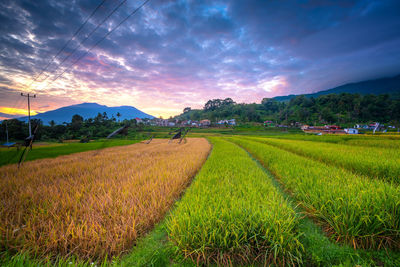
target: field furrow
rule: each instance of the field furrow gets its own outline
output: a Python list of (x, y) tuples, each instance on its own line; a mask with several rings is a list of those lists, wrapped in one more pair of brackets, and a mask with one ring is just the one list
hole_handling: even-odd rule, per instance
[(185, 144), (168, 144), (166, 140), (155, 140), (149, 145), (141, 143), (122, 147), (116, 147), (64, 156), (53, 159), (46, 159), (27, 162), (18, 170), (16, 164), (0, 167), (0, 176), (0, 248), (12, 251), (27, 251), (38, 256), (68, 256), (72, 253), (82, 259), (94, 259), (117, 255), (130, 249), (137, 238), (149, 231), (155, 224), (161, 220), (174, 202), (178, 198), (205, 161), (211, 146), (205, 139), (192, 138)]
[(193, 183), (168, 219), (166, 223), (170, 240), (174, 243), (185, 256), (192, 258), (194, 262), (205, 264), (215, 263), (227, 265), (231, 264), (260, 262), (265, 264), (274, 263), (281, 265), (292, 265), (301, 263), (302, 247), (298, 239), (299, 234), (298, 227), (299, 218), (289, 204), (274, 186), (270, 178), (245, 151), (236, 145), (218, 138), (210, 138), (213, 144), (213, 151)]
[(250, 138), (251, 140), (275, 146), (300, 155), (306, 156), (310, 158), (318, 160), (322, 162), (337, 166), (343, 167), (358, 174), (366, 175), (372, 178), (382, 179), (391, 182), (400, 183), (400, 151), (393, 149), (387, 149), (372, 147), (361, 147), (308, 141), (290, 140), (267, 138)]
[(375, 249), (390, 248), (400, 249), (400, 189), (397, 185), (355, 174), (344, 169), (332, 166), (288, 152), (274, 146), (245, 138), (231, 138), (229, 139), (243, 147), (258, 159), (269, 170), (273, 173), (284, 186), (305, 208), (310, 214), (321, 222), (325, 230), (333, 240), (344, 242), (356, 248), (371, 248)]

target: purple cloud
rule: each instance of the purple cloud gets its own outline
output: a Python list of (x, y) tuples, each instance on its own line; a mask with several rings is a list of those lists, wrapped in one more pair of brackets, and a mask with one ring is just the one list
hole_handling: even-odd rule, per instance
[[(26, 87), (86, 19), (99, 3), (87, 0), (77, 1), (8, 1), (0, 2), (0, 92), (7, 100), (0, 100), (0, 106), (20, 106), (24, 104), (15, 96), (20, 91), (33, 91), (42, 97), (36, 108), (41, 111), (69, 104), (86, 101), (110, 105), (132, 105), (150, 114), (167, 116), (178, 113), (186, 106), (200, 108), (208, 99), (230, 97), (239, 102), (260, 102), (262, 98), (295, 93), (306, 93), (326, 89), (348, 82), (397, 74), (400, 66), (400, 4), (396, 1), (350, 1), (346, 0), (300, 1), (151, 1), (73, 67), (69, 66), (141, 3), (129, 1), (120, 9), (80, 47), (79, 43), (122, 1), (109, 0), (103, 5), (65, 50), (31, 88)], [(68, 56), (68, 60), (59, 68), (58, 63)], [(54, 82), (50, 82), (65, 70), (65, 74)]]

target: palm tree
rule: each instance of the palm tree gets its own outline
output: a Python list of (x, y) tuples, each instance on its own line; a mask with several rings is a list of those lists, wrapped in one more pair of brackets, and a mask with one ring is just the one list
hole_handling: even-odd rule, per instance
[(116, 115), (118, 118), (118, 122), (120, 122), (119, 118), (121, 115), (118, 111)]

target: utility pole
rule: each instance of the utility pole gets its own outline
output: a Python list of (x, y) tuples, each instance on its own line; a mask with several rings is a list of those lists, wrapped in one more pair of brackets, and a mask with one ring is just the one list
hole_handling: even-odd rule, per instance
[(29, 133), (29, 137), (31, 137), (32, 136), (31, 127), (30, 110), (30, 98), (36, 98), (36, 95), (33, 95), (33, 96), (28, 93), (29, 94), (25, 95), (22, 93), (21, 92), (21, 96), (26, 97), (27, 97), (28, 101), (28, 117)]
[(5, 120), (6, 130), (6, 143), (8, 144), (9, 143), (9, 139), (8, 130), (7, 120)]

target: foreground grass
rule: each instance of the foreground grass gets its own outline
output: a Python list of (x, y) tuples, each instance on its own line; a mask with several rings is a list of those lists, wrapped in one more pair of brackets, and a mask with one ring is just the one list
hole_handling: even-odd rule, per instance
[(26, 163), (23, 168), (17, 169), (16, 165), (3, 166), (0, 170), (0, 199), (2, 203), (0, 210), (0, 248), (12, 251), (26, 251), (38, 257), (75, 255), (90, 261), (117, 256), (131, 248), (136, 239), (152, 229), (154, 225), (162, 219), (173, 203), (177, 199), (206, 159), (210, 146), (205, 139), (190, 139), (184, 144), (168, 144), (166, 140), (155, 140), (150, 144), (137, 144), (121, 148), (111, 148), (100, 151), (79, 153), (52, 159), (39, 160)]
[[(133, 144), (142, 141), (140, 140), (132, 140), (115, 139), (111, 140), (104, 140), (94, 141), (87, 143), (53, 143), (48, 145), (38, 146), (33, 145), (33, 150), (29, 151), (25, 161), (28, 161), (45, 158), (53, 158), (58, 156), (87, 151), (101, 149), (109, 147), (117, 146), (121, 146)], [(19, 160), (22, 153), (22, 149), (18, 151), (16, 148), (11, 148), (7, 149), (0, 149), (0, 166), (14, 163), (18, 163)]]

